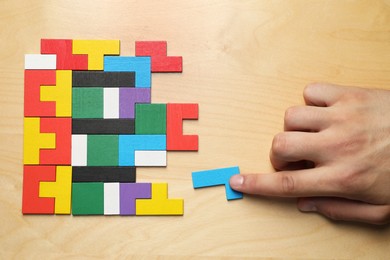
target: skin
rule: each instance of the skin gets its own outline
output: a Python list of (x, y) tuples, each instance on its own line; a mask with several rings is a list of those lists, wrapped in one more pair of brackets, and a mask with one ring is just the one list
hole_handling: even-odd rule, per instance
[(285, 131), (274, 136), (270, 154), (270, 160), (277, 172), (261, 174), (246, 174), (236, 175), (231, 178), (230, 183), (233, 189), (246, 193), (266, 196), (289, 197), (298, 197), (297, 207), (303, 212), (316, 212), (335, 220), (354, 221), (380, 225), (390, 223), (390, 91), (382, 90), (372, 90), (354, 87), (347, 87), (320, 83), (307, 86), (304, 91), (305, 106), (298, 106), (287, 109), (284, 120)]

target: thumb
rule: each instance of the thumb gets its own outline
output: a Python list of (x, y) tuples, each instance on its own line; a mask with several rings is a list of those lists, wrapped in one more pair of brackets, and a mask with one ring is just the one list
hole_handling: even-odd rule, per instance
[(336, 220), (340, 220), (361, 222), (379, 225), (390, 223), (390, 205), (377, 205), (365, 203), (365, 202), (350, 200), (342, 198), (299, 198), (298, 201), (298, 207), (300, 211), (307, 212), (317, 212), (331, 219)]

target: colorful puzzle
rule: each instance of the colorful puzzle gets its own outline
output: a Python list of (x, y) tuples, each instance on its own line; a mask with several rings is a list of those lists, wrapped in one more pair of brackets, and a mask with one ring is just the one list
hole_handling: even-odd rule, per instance
[(168, 199), (168, 183), (136, 183), (136, 167), (167, 166), (166, 151), (198, 151), (198, 135), (183, 135), (183, 120), (189, 119), (198, 120), (198, 104), (151, 104), (151, 74), (157, 72), (182, 72), (182, 57), (167, 56), (167, 43), (162, 41), (144, 41), (135, 43), (135, 57), (120, 56), (120, 40), (89, 40), (41, 39), (41, 54), (26, 54), (25, 59), (24, 108), (24, 164), (22, 210), (23, 214), (63, 214), (84, 215), (184, 215), (184, 199)]

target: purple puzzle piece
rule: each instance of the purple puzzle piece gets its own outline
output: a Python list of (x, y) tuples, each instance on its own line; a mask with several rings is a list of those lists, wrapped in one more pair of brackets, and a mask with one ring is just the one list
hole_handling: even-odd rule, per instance
[(135, 106), (136, 103), (151, 103), (151, 88), (120, 88), (119, 113), (119, 117), (122, 118), (134, 118), (134, 114)]
[(135, 215), (136, 213), (136, 205), (135, 201), (137, 198), (150, 199), (151, 197), (151, 183), (120, 183), (120, 215)]

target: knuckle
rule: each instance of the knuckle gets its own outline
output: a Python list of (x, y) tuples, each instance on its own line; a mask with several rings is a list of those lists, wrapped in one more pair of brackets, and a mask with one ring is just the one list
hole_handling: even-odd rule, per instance
[(339, 191), (341, 195), (353, 195), (359, 192), (360, 188), (358, 185), (356, 174), (352, 174), (348, 175), (349, 174), (344, 174), (344, 175), (340, 180), (338, 184), (338, 191)]
[(336, 140), (330, 141), (325, 144), (328, 150), (333, 151), (344, 156), (357, 156), (364, 149), (369, 146), (369, 141), (370, 143), (369, 136), (365, 133), (364, 133), (357, 131), (352, 132), (354, 133), (349, 133), (348, 137), (346, 133), (342, 133), (342, 135)]
[(322, 208), (319, 212), (323, 215), (331, 219), (336, 221), (345, 220), (345, 219), (342, 214), (338, 211), (335, 210), (330, 207), (324, 207), (326, 208)]
[(352, 167), (349, 169), (344, 171), (341, 176), (338, 187), (340, 192), (344, 194), (347, 194), (352, 195), (355, 197), (364, 196), (364, 193), (372, 186), (372, 182), (368, 181), (367, 179), (363, 173), (364, 170), (359, 168), (355, 166), (356, 167)]
[(388, 206), (385, 206), (380, 209), (379, 208), (373, 217), (372, 222), (372, 223), (378, 225), (382, 225), (389, 224), (390, 222), (390, 205), (386, 205)]
[(282, 180), (280, 180), (282, 192), (283, 194), (288, 195), (293, 194), (295, 191), (296, 187), (293, 176), (285, 174), (280, 174), (280, 177), (278, 177)]
[(281, 155), (286, 153), (288, 149), (288, 142), (287, 137), (284, 133), (280, 133), (275, 136), (272, 143), (272, 148), (271, 150), (274, 155)]
[(319, 83), (312, 83), (308, 85), (304, 88), (303, 93), (305, 97), (310, 95), (314, 89), (318, 87)]
[(341, 124), (345, 124), (343, 123), (348, 122), (352, 115), (348, 112), (343, 112), (345, 113), (331, 113), (331, 117), (330, 118), (333, 123), (340, 125)]
[(287, 126), (294, 122), (296, 118), (299, 111), (298, 107), (290, 107), (286, 109), (284, 117), (284, 125)]
[(360, 88), (355, 88), (354, 90), (349, 92), (348, 95), (344, 95), (345, 100), (348, 101), (353, 101), (366, 102), (371, 97), (370, 92), (364, 89)]

